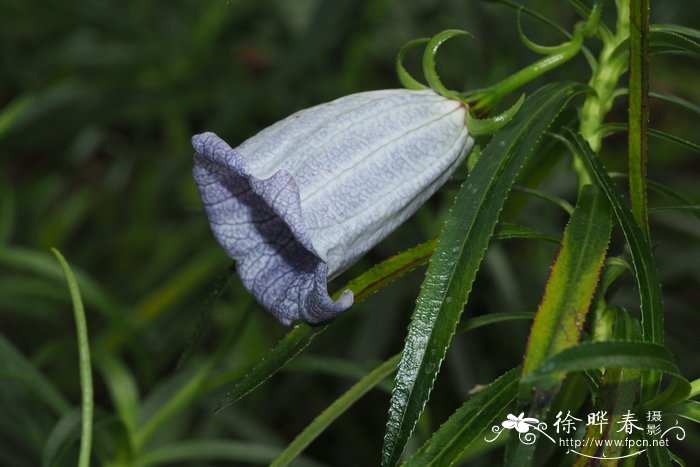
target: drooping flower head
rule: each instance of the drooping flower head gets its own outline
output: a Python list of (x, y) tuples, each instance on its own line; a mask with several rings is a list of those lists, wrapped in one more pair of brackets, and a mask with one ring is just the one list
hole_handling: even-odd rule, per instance
[[(517, 111), (523, 99), (499, 117), (481, 120), (469, 114), (464, 96), (447, 89), (441, 83), (435, 69), (434, 56), (440, 44), (452, 37), (467, 33), (457, 30), (445, 30), (431, 38), (411, 41), (401, 49), (397, 62), (398, 79), (409, 89), (383, 90), (355, 94), (297, 112), (233, 148), (212, 132), (194, 136), (195, 160), (194, 175), (214, 234), (229, 255), (235, 259), (242, 282), (263, 306), (286, 325), (300, 319), (310, 323), (319, 323), (334, 317), (352, 305), (354, 295), (346, 289), (335, 302), (328, 294), (327, 283), (346, 269), (408, 218), (438, 190), (464, 160), (474, 143), (472, 135), (493, 132), (508, 122)], [(402, 66), (401, 59), (408, 47), (427, 42), (422, 63), (428, 87), (413, 79)]]
[(358, 93), (298, 112), (262, 131), (234, 149), (213, 133), (205, 133), (192, 138), (196, 152), (194, 174), (213, 232), (228, 254), (236, 260), (239, 274), (244, 284), (261, 304), (286, 325), (300, 319), (317, 324), (333, 317), (352, 305), (352, 292), (346, 291), (334, 302), (327, 292), (327, 282), (345, 270), (410, 216), (445, 182), (464, 159), (474, 143), (465, 126), (466, 108), (461, 102), (446, 98), (430, 90), (411, 90), (399, 89)]

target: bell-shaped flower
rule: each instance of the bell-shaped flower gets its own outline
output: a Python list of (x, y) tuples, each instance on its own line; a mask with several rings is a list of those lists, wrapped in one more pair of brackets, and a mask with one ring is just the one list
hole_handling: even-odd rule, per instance
[(407, 90), (401, 89), (358, 93), (300, 111), (265, 129), (234, 149), (212, 132), (194, 136), (195, 160), (194, 174), (213, 232), (228, 254), (236, 260), (238, 272), (245, 286), (263, 306), (285, 324), (301, 319), (310, 323), (318, 323), (334, 317), (352, 305), (354, 295), (346, 289), (335, 302), (328, 294), (327, 282), (344, 271), (415, 212), (450, 176), (465, 158), (473, 143), (465, 125), (466, 108), (461, 102), (446, 98), (430, 90)]

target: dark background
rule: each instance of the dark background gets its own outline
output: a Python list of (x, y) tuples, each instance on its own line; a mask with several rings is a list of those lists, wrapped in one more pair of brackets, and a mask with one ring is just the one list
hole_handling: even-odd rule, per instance
[[(515, 10), (488, 1), (368, 0), (231, 1), (0, 0), (0, 332), (78, 406), (79, 386), (74, 329), (67, 292), (48, 248), (58, 247), (79, 274), (93, 346), (107, 346), (132, 370), (144, 398), (179, 371), (175, 366), (191, 337), (216, 279), (231, 263), (212, 237), (191, 176), (191, 135), (208, 129), (234, 145), (294, 111), (355, 92), (399, 86), (394, 70), (395, 55), (404, 42), (449, 28), (467, 29), (474, 37), (453, 39), (437, 55), (442, 80), (455, 89), (468, 90), (490, 85), (538, 58), (518, 41)], [(214, 310), (190, 361), (193, 367), (209, 358), (222, 343), (235, 337), (222, 362), (222, 379), (172, 421), (154, 443), (183, 439), (237, 439), (283, 447), (366, 370), (400, 350), (422, 275), (420, 270), (347, 312), (287, 370), (217, 417), (212, 412), (220, 396), (287, 331), (251, 301), (235, 278)], [(651, 217), (656, 256), (665, 294), (667, 340), (687, 378), (697, 378), (698, 284), (700, 277), (700, 221), (686, 214), (662, 213)], [(485, 384), (522, 360), (529, 323), (515, 322), (456, 337), (412, 446), (418, 446), (461, 404), (475, 384)], [(503, 311), (535, 311), (557, 245), (525, 240), (493, 242), (464, 316)], [(306, 456), (331, 465), (377, 465), (387, 413), (387, 391), (372, 391), (305, 451)], [(0, 377), (0, 465), (36, 465), (55, 419), (35, 399)], [(458, 184), (452, 182), (410, 221), (343, 277), (349, 278), (388, 256), (436, 235)], [(699, 155), (668, 142), (651, 140), (649, 175), (698, 201)], [(652, 89), (700, 102), (700, 70), (695, 59), (682, 56), (659, 56), (652, 59)], [(699, 142), (698, 115), (652, 99), (651, 126)], [(652, 21), (700, 28), (700, 8), (696, 1), (652, 2)], [(567, 217), (539, 200), (528, 200), (516, 221), (559, 236)], [(551, 173), (542, 188), (574, 202), (576, 186), (563, 148), (557, 148)], [(565, 2), (531, 1), (526, 4), (570, 30), (579, 17)], [(550, 79), (588, 80), (590, 72), (581, 56), (527, 87), (529, 92)], [(610, 168), (625, 171), (625, 136), (606, 138), (603, 151)], [(522, 27), (532, 39), (553, 45), (564, 40), (558, 33), (527, 17)], [(692, 465), (700, 450), (696, 432), (673, 449)], [(96, 404), (111, 412), (110, 398), (96, 373)], [(616, 300), (635, 310), (635, 293), (630, 280)], [(624, 122), (627, 112), (622, 98), (607, 120)], [(419, 52), (408, 55), (407, 67), (420, 78)], [(610, 253), (624, 253), (618, 231)], [(247, 307), (255, 308), (244, 325), (238, 319)], [(614, 19), (614, 6), (608, 2), (605, 18)], [(483, 456), (468, 465), (493, 465)]]

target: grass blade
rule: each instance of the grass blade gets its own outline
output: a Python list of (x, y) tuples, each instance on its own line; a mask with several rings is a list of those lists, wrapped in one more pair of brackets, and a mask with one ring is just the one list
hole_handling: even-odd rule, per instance
[(67, 262), (58, 250), (52, 249), (64, 273), (73, 305), (74, 315), (78, 341), (81, 395), (81, 402), (82, 420), (80, 450), (78, 467), (90, 467), (90, 455), (92, 444), (92, 428), (94, 405), (92, 376), (87, 328), (83, 304), (77, 282)]
[(494, 135), (457, 195), (451, 214), (446, 222), (431, 260), (413, 315), (394, 386), (382, 453), (382, 464), (387, 466), (396, 464), (430, 395), (436, 377), (458, 322), (508, 193), (519, 170), (556, 117), (574, 95), (581, 90), (580, 86), (568, 83), (554, 83), (540, 89), (526, 101), (515, 120)]

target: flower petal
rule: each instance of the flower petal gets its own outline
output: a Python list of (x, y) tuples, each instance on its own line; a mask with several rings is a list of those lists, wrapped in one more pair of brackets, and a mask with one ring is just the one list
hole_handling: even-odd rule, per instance
[(346, 290), (336, 303), (329, 298), (325, 283), (345, 270), (410, 216), (444, 183), (464, 159), (474, 143), (463, 123), (466, 111), (463, 104), (443, 97), (432, 91), (387, 90), (355, 94), (298, 112), (264, 130), (233, 149), (211, 132), (196, 136), (192, 140), (196, 150), (194, 174), (214, 233), (229, 255), (235, 258), (244, 284), (266, 308), (287, 325), (298, 318), (315, 324), (331, 318), (352, 305), (352, 293)]
[(352, 306), (353, 298), (351, 291), (345, 291), (337, 301), (333, 302), (326, 289), (327, 266), (315, 253), (304, 227), (296, 184), (288, 173), (280, 171), (264, 181), (250, 176), (244, 159), (225, 142), (212, 133), (204, 133), (193, 138), (193, 145), (196, 149), (194, 175), (214, 233), (229, 255), (237, 259), (237, 269), (243, 283), (267, 309), (271, 311), (284, 325), (301, 318), (310, 323), (322, 322)]

